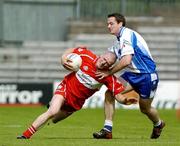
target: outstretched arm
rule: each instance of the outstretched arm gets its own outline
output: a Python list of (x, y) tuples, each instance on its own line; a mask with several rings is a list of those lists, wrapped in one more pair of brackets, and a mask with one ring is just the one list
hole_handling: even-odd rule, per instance
[(98, 71), (97, 70), (96, 75), (99, 79), (103, 79), (103, 78), (108, 76), (111, 75), (115, 74), (116, 72), (120, 71), (126, 67), (130, 64), (132, 59), (132, 55), (126, 55), (122, 57), (119, 61), (120, 62), (115, 63), (117, 64), (113, 66), (110, 70), (106, 71)]
[(132, 55), (127, 55), (123, 56), (115, 66), (110, 70), (110, 74), (113, 74), (119, 71), (120, 71), (126, 67), (130, 64), (132, 59)]

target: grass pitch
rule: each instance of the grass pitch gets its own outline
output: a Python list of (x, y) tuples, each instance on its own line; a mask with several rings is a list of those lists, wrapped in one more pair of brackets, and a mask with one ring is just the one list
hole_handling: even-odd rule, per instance
[(104, 123), (104, 116), (103, 109), (83, 109), (75, 113), (68, 118), (56, 124), (46, 125), (35, 134), (31, 139), (27, 140), (20, 140), (16, 139), (16, 136), (22, 133), (31, 123), (37, 116), (47, 109), (44, 107), (0, 107), (0, 146), (180, 146), (180, 121), (177, 120), (175, 114), (175, 110), (159, 110), (159, 113), (166, 123), (166, 125), (160, 138), (156, 140), (149, 139), (152, 129), (152, 125), (150, 121), (142, 114), (137, 110), (124, 110), (120, 109), (116, 110), (113, 129), (113, 140), (97, 140), (92, 138), (92, 133), (102, 128)]

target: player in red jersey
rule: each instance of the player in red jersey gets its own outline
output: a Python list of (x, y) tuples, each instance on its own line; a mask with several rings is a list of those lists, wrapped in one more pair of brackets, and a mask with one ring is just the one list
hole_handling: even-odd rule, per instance
[(117, 101), (123, 104), (130, 104), (138, 102), (136, 98), (127, 98), (122, 95), (121, 92), (124, 91), (124, 86), (118, 80), (115, 76), (111, 75), (101, 80), (97, 78), (95, 74), (97, 70), (107, 69), (114, 63), (116, 59), (114, 53), (107, 53), (99, 57), (84, 47), (79, 47), (77, 48), (67, 49), (61, 58), (61, 64), (67, 69), (71, 70), (73, 68), (69, 64), (66, 56), (70, 53), (76, 53), (80, 55), (82, 59), (82, 64), (77, 72), (72, 72), (66, 76), (62, 82), (58, 86), (50, 103), (50, 106), (47, 111), (40, 115), (32, 124), (26, 131), (24, 131), (22, 135), (17, 137), (19, 139), (28, 139), (44, 124), (51, 118), (53, 123), (56, 123), (66, 118), (74, 112), (81, 109), (86, 99), (92, 95), (99, 90), (104, 83), (107, 87), (113, 94)]

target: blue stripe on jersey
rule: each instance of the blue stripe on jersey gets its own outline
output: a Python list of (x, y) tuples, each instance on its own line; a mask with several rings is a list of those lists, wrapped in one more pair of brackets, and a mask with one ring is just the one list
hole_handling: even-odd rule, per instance
[[(132, 60), (133, 64), (137, 70), (139, 70), (140, 73), (151, 73), (155, 72), (156, 66), (151, 56), (147, 50), (140, 41), (141, 41), (141, 40), (140, 36), (138, 39), (140, 40), (137, 40), (137, 37), (135, 33), (133, 32), (131, 36), (131, 39), (132, 45), (134, 49), (134, 54)], [(144, 41), (143, 39), (142, 41)]]

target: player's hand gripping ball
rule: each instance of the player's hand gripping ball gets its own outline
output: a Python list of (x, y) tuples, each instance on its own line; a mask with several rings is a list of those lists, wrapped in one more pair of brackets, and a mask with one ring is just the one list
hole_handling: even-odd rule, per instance
[(80, 57), (81, 56), (75, 53), (71, 53), (67, 55), (67, 60), (65, 64), (65, 68), (66, 67), (70, 70), (74, 71), (78, 71), (82, 63), (82, 58)]

